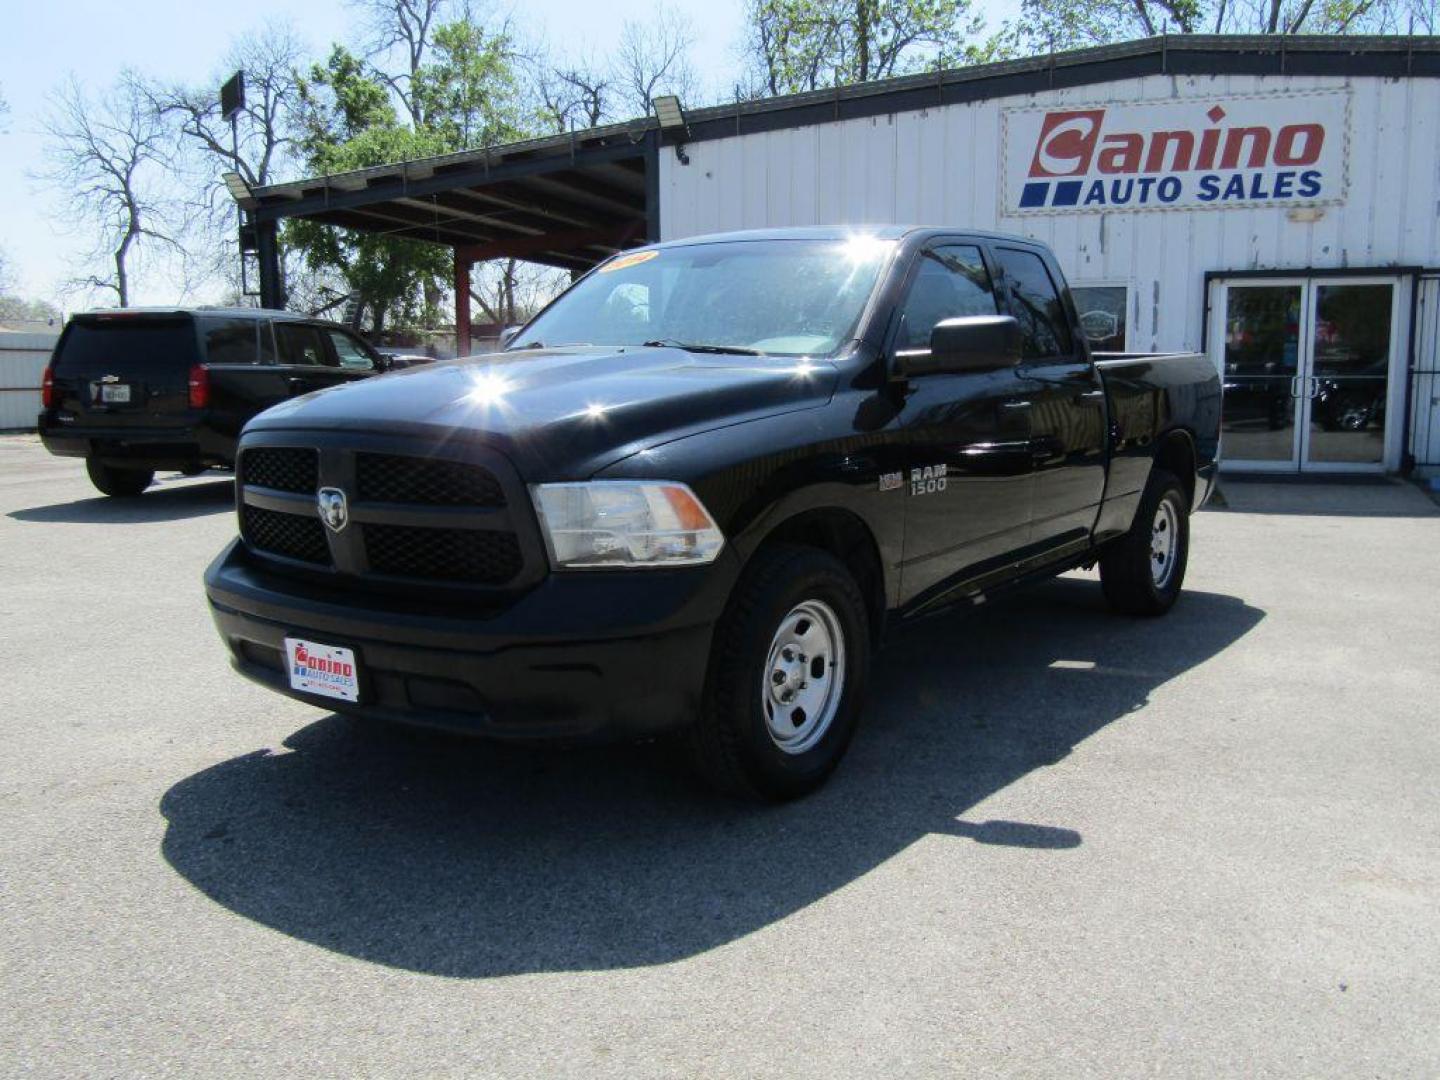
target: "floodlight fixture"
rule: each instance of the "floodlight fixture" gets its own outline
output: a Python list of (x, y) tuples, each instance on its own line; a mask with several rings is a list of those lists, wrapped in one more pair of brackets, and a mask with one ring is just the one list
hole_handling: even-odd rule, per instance
[(662, 95), (655, 97), (651, 102), (662, 130), (682, 129), (687, 127), (679, 97), (674, 95)]
[(241, 175), (232, 171), (228, 171), (222, 174), (222, 178), (229, 193), (236, 202), (243, 205), (249, 203), (253, 197), (249, 186)]

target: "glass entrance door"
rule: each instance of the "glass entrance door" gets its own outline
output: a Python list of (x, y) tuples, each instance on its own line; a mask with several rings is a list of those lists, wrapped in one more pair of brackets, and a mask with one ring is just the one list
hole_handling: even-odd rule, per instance
[(1395, 451), (1387, 424), (1394, 388), (1391, 376), (1398, 354), (1401, 288), (1396, 278), (1279, 278), (1217, 282), (1213, 305), (1212, 345), (1224, 384), (1223, 453), (1227, 469), (1264, 471), (1378, 471), (1390, 466)]
[(1393, 321), (1396, 288), (1393, 282), (1322, 282), (1314, 286), (1315, 310), (1304, 403), (1308, 414), (1301, 462), (1302, 467), (1336, 465), (1384, 467), (1388, 396), (1394, 342)]
[(1308, 293), (1304, 281), (1278, 281), (1222, 285), (1219, 311), (1223, 311), (1223, 334), (1217, 343), (1222, 352), (1223, 415), (1222, 436), (1225, 462), (1260, 469), (1291, 469), (1299, 466), (1299, 398), (1301, 344), (1306, 322)]

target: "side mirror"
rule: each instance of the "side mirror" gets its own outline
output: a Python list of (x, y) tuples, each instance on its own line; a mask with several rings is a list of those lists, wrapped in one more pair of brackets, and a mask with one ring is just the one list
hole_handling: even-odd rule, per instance
[(1010, 316), (972, 316), (942, 320), (932, 329), (929, 353), (908, 351), (898, 354), (903, 374), (916, 375), (994, 370), (1017, 366), (1021, 361), (1022, 336), (1018, 321)]
[(523, 327), (519, 324), (502, 329), (498, 337), (498, 346), (500, 350), (507, 349)]

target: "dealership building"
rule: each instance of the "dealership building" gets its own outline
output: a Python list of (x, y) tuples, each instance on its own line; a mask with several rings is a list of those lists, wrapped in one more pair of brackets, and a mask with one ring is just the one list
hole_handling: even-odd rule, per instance
[(456, 251), (457, 333), (468, 340), (470, 265), (508, 255), (580, 270), (629, 245), (721, 231), (778, 226), (889, 223), (941, 224), (1024, 235), (1050, 244), (1071, 281), (1083, 325), (1096, 351), (1204, 350), (1213, 358), (1226, 386), (1224, 453), (1228, 469), (1276, 472), (1440, 472), (1440, 38), (1232, 37), (1169, 37), (695, 111), (662, 100), (654, 118), (509, 146), (236, 192), (248, 216), (266, 302), (281, 299), (275, 227), (292, 216), (443, 243)]

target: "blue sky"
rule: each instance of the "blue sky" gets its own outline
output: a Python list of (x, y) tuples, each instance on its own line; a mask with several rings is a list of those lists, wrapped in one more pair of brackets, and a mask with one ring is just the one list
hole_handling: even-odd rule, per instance
[[(317, 55), (335, 40), (355, 39), (354, 16), (341, 0), (246, 0), (244, 4), (175, 0), (45, 0), (8, 5), (0, 47), (0, 92), (10, 105), (10, 113), (0, 124), (0, 243), (23, 296), (48, 299), (70, 309), (96, 298), (58, 295), (60, 283), (75, 272), (92, 243), (86, 234), (66, 228), (52, 199), (29, 175), (43, 166), (39, 121), (49, 92), (73, 71), (92, 90), (108, 86), (124, 67), (132, 67), (169, 81), (204, 82), (212, 79), (230, 37), (275, 20), (289, 20)], [(550, 41), (557, 50), (602, 58), (614, 46), (625, 19), (643, 19), (654, 10), (654, 0), (518, 0), (507, 9), (525, 34)], [(690, 17), (697, 36), (692, 61), (708, 84), (725, 86), (738, 65), (744, 0), (680, 0), (674, 5)], [(158, 274), (139, 283), (137, 302), (174, 302), (174, 284)], [(1004, 13), (1015, 0), (982, 0), (985, 11)]]

